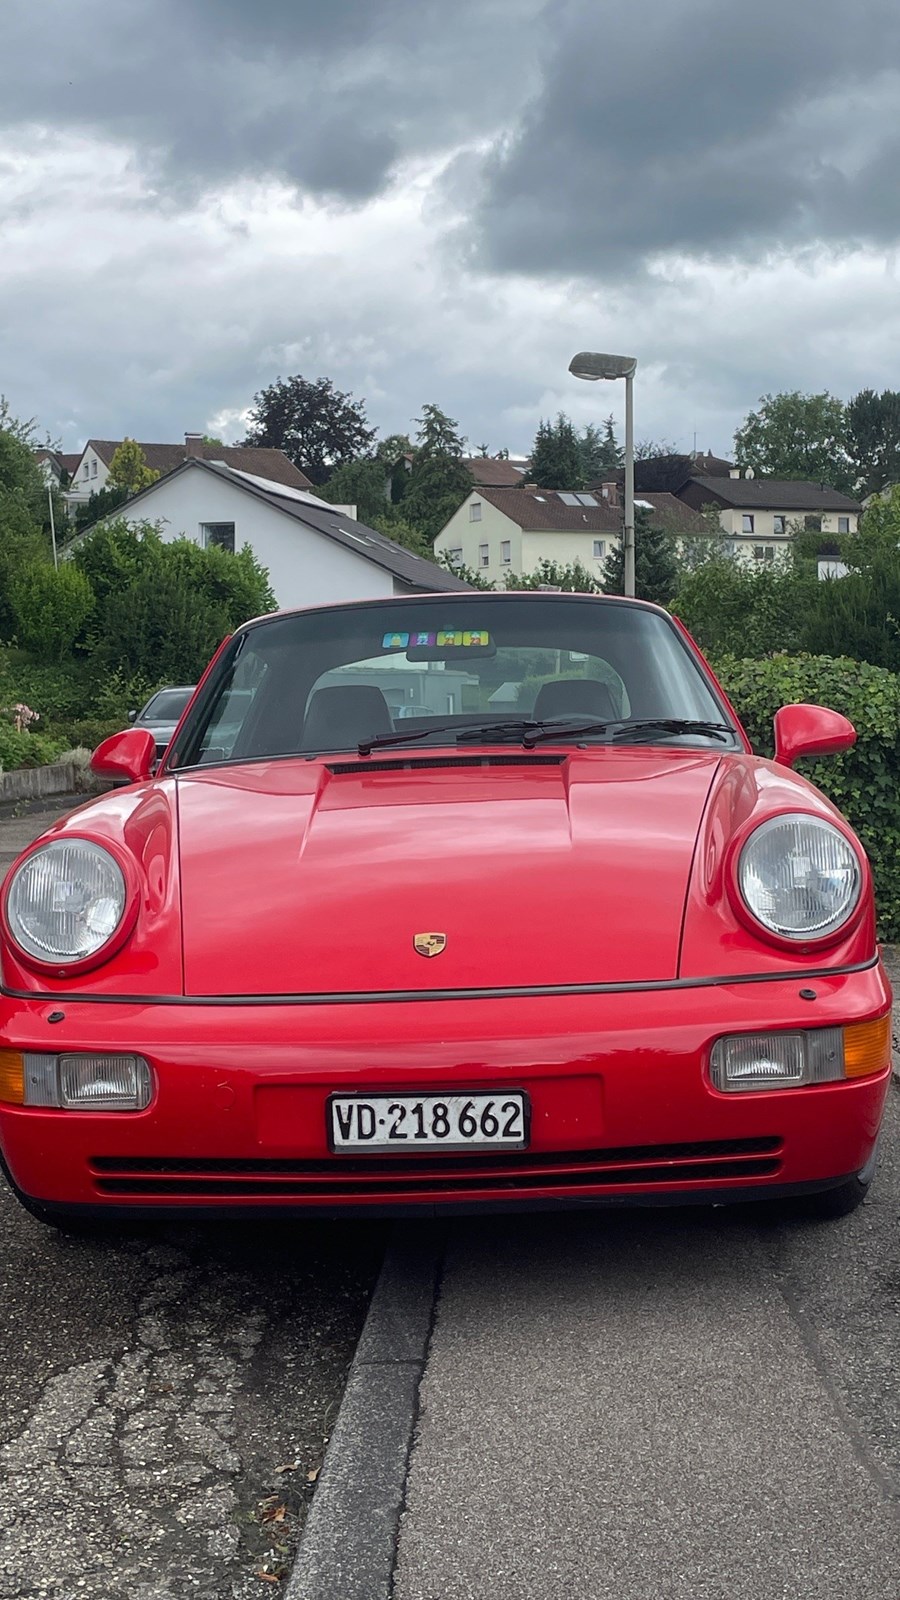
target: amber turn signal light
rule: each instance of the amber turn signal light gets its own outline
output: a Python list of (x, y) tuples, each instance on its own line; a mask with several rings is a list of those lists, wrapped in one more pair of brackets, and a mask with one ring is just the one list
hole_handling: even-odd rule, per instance
[(15, 1105), (23, 1105), (25, 1098), (25, 1085), (24, 1056), (19, 1052), (7, 1049), (0, 1049), (0, 1102)]
[(890, 1064), (892, 1043), (891, 1032), (891, 1013), (872, 1021), (849, 1025), (844, 1028), (844, 1077), (852, 1079), (863, 1077), (881, 1072)]

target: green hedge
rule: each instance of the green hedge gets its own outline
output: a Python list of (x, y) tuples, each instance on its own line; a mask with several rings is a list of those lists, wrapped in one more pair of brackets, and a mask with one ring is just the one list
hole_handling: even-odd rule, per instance
[(900, 940), (900, 678), (889, 671), (847, 658), (803, 655), (781, 656), (758, 660), (719, 659), (715, 668), (758, 754), (773, 755), (773, 717), (781, 705), (802, 702), (820, 704), (847, 715), (859, 734), (856, 746), (846, 754), (798, 763), (798, 769), (826, 793), (849, 819), (869, 854), (875, 881), (881, 938)]
[(24, 767), (41, 766), (55, 761), (61, 752), (67, 748), (67, 742), (59, 738), (30, 732), (18, 732), (12, 724), (0, 723), (0, 770), (9, 771)]

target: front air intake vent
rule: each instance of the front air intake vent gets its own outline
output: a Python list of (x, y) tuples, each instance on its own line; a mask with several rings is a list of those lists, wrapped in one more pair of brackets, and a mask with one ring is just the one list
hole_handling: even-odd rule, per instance
[(327, 770), (334, 775), (365, 775), (375, 772), (448, 768), (508, 767), (535, 766), (555, 767), (561, 765), (566, 757), (555, 754), (534, 754), (523, 752), (515, 755), (471, 756), (399, 757), (387, 760), (362, 758), (351, 762), (327, 763)]

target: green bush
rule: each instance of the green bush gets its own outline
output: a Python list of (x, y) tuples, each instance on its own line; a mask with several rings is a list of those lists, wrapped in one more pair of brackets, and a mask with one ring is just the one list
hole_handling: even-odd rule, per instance
[(780, 563), (749, 566), (724, 556), (682, 572), (672, 609), (708, 655), (765, 656), (777, 651), (795, 651), (803, 649), (808, 620), (820, 598), (818, 581), (813, 568)]
[(10, 705), (21, 700), (40, 713), (42, 725), (94, 714), (95, 700), (101, 693), (106, 675), (89, 662), (74, 660), (58, 665), (37, 664), (24, 650), (0, 646), (0, 705)]
[(868, 852), (874, 874), (881, 937), (892, 941), (900, 936), (900, 676), (851, 658), (778, 655), (765, 660), (720, 659), (715, 668), (758, 754), (773, 755), (772, 721), (780, 705), (801, 702), (820, 704), (847, 715), (859, 734), (855, 748), (841, 755), (798, 763), (798, 769), (827, 794), (848, 818)]
[(40, 766), (55, 761), (66, 745), (66, 741), (43, 734), (19, 732), (11, 725), (0, 723), (0, 770), (9, 771), (24, 767)]
[(17, 640), (42, 660), (59, 662), (67, 658), (93, 609), (93, 595), (88, 578), (70, 563), (63, 563), (58, 570), (46, 561), (32, 561), (18, 571), (11, 585), (10, 597), (15, 619)]
[(68, 722), (53, 723), (51, 731), (52, 738), (62, 743), (68, 748), (85, 748), (92, 751), (109, 736), (122, 730), (128, 726), (127, 716), (108, 719), (89, 718)]
[(84, 646), (105, 672), (151, 684), (195, 682), (224, 636), (249, 618), (275, 609), (268, 577), (247, 546), (234, 556), (218, 547), (203, 549), (186, 538), (166, 544), (152, 525), (133, 526), (121, 521), (106, 524), (77, 543), (71, 561), (89, 581), (96, 602)]

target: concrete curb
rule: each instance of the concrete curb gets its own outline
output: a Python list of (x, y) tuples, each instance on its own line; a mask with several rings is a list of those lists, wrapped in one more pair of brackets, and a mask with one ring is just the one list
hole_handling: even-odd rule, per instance
[(17, 769), (5, 772), (0, 769), (0, 801), (16, 801), (72, 792), (77, 788), (78, 769), (72, 762)]
[(417, 1414), (419, 1385), (427, 1358), (444, 1240), (433, 1225), (402, 1224), (395, 1230), (374, 1292), (287, 1589), (286, 1600), (390, 1600), (398, 1531)]

